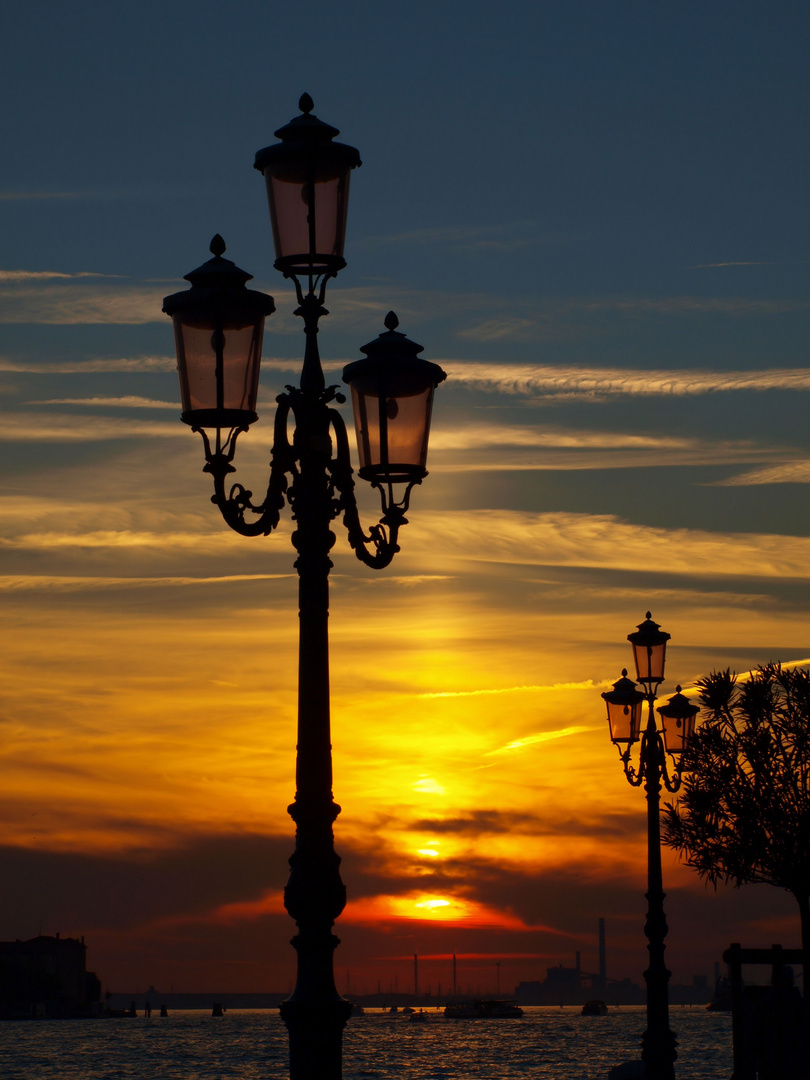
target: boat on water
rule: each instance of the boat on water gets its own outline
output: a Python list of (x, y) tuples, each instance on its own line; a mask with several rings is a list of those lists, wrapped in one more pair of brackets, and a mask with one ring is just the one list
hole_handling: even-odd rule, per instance
[(581, 1010), (581, 1015), (586, 1016), (599, 1016), (607, 1014), (608, 1008), (604, 1000), (598, 999), (592, 999), (584, 1003)]
[(420, 1008), (418, 1012), (412, 1011), (409, 1017), (409, 1022), (427, 1022), (427, 1014)]
[(722, 977), (717, 980), (711, 1001), (706, 1005), (706, 1009), (710, 1011), (732, 1011), (732, 1004), (731, 981), (728, 977)]
[(453, 1019), (473, 1019), (518, 1018), (523, 1016), (523, 1010), (510, 999), (477, 999), (470, 1001), (450, 1003), (445, 1007), (444, 1016)]

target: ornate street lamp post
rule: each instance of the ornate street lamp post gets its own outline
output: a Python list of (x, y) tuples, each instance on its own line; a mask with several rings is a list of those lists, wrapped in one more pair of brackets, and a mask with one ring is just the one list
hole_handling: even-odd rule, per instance
[[(672, 794), (679, 789), (684, 768), (682, 753), (693, 731), (698, 710), (682, 693), (679, 685), (667, 704), (656, 709), (661, 718), (661, 732), (657, 727), (654, 712), (657, 688), (664, 679), (666, 644), (671, 636), (659, 628), (647, 611), (646, 620), (627, 638), (632, 644), (638, 680), (644, 688), (643, 692), (638, 690), (625, 669), (611, 691), (601, 694), (606, 703), (611, 740), (618, 748), (627, 779), (634, 788), (644, 783), (647, 803), (648, 877), (646, 935), (648, 939), (649, 965), (644, 974), (647, 990), (647, 1027), (642, 1039), (642, 1054), (647, 1080), (674, 1080), (674, 1063), (677, 1057), (676, 1038), (669, 1025), (668, 986), (670, 975), (665, 963), (665, 941), (668, 931), (664, 907), (659, 816), (661, 781)], [(631, 763), (632, 747), (640, 740), (638, 768)], [(642, 730), (642, 710), (645, 700), (648, 706), (647, 726)], [(667, 752), (674, 758), (674, 769), (671, 774), (667, 765)]]
[(343, 1031), (351, 1006), (335, 989), (332, 954), (340, 941), (331, 931), (347, 900), (331, 831), (340, 808), (333, 800), (329, 696), (328, 601), (329, 552), (336, 538), (329, 525), (341, 515), (356, 557), (372, 568), (385, 568), (395, 555), (412, 488), (424, 478), (433, 391), (446, 376), (440, 367), (417, 356), (423, 349), (397, 330), (396, 315), (388, 313), (385, 332), (360, 350), (366, 356), (344, 368), (343, 379), (351, 388), (361, 466), (358, 474), (379, 490), (382, 503), (381, 521), (365, 532), (358, 515), (346, 425), (331, 403), (345, 400), (336, 387), (325, 385), (316, 338), (328, 280), (344, 268), (343, 249), (350, 172), (361, 163), (356, 149), (332, 141), (339, 132), (311, 115), (312, 100), (305, 94), (298, 103), (303, 113), (275, 133), (282, 141), (258, 152), (254, 166), (265, 175), (277, 258), (274, 266), (294, 281), (306, 342), (300, 385), (278, 395), (268, 490), (263, 500), (254, 505), (252, 493), (237, 482), (226, 489), (238, 438), (257, 419), (256, 404), (263, 324), (274, 309), (272, 298), (244, 287), (251, 276), (223, 257), (225, 246), (219, 235), (211, 242), (212, 259), (185, 276), (192, 288), (165, 298), (163, 309), (174, 322), (184, 421), (202, 435), (207, 472), (213, 476), (215, 502), (230, 527), (245, 536), (268, 535), (277, 525), (286, 502), (297, 525), (292, 537), (299, 580), (299, 670), (296, 796), (288, 811), (296, 823), (296, 843), (283, 902), (299, 928), (293, 941), (298, 961), (297, 985), (280, 1010), (289, 1032), (291, 1080), (340, 1080)]

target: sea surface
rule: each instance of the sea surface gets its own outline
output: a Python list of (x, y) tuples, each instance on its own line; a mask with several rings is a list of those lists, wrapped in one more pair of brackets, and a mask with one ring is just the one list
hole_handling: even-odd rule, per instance
[[(525, 1080), (606, 1080), (609, 1068), (640, 1056), (638, 1045), (645, 1023), (644, 1007), (620, 1007), (601, 1017), (582, 1017), (578, 1008), (528, 1007), (520, 1020), (449, 1020), (432, 1010), (426, 1023), (413, 1023), (401, 1015), (391, 1016), (372, 1009), (350, 1020), (344, 1038), (344, 1080)], [(167, 1018), (8, 1022), (0, 1023), (0, 1078), (7, 1080), (288, 1080), (287, 1033), (277, 1011), (234, 1010), (217, 1019), (202, 1011), (178, 1011)], [(729, 1080), (732, 1071), (730, 1013), (708, 1013), (702, 1008), (676, 1007), (671, 1010), (671, 1025), (679, 1037), (678, 1080)]]

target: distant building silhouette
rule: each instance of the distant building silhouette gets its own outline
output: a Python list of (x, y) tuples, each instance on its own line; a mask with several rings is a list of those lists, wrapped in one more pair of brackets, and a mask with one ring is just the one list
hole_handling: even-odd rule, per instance
[(100, 1011), (101, 985), (97, 975), (86, 970), (86, 946), (83, 939), (63, 938), (58, 934), (54, 937), (41, 935), (26, 941), (0, 942), (0, 1019), (43, 1018), (67, 1018), (97, 1015)]

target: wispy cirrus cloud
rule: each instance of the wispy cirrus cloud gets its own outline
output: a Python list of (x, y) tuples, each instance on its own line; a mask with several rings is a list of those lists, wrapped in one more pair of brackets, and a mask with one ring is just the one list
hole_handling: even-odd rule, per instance
[(62, 284), (33, 287), (29, 284), (10, 284), (0, 291), (0, 323), (15, 324), (21, 323), (66, 325), (105, 324), (133, 325), (166, 320), (161, 308), (166, 287), (138, 285), (106, 286), (75, 284)]
[(495, 756), (522, 750), (528, 747), (551, 741), (554, 741), (598, 729), (593, 726), (573, 725), (564, 728), (532, 734), (515, 740), (494, 750), (487, 752), (485, 756)]
[(34, 550), (49, 550), (71, 548), (86, 549), (108, 549), (151, 548), (164, 550), (168, 547), (202, 551), (219, 550), (236, 546), (229, 532), (213, 532), (206, 534), (179, 531), (153, 532), (123, 529), (119, 530), (108, 529), (82, 532), (70, 532), (45, 531), (20, 535), (13, 537), (0, 537), (0, 548)]
[[(593, 690), (596, 686), (593, 680), (589, 678), (579, 683), (554, 683), (549, 686), (514, 686), (494, 687), (483, 690), (438, 690), (428, 693), (418, 693), (416, 698), (479, 698), (488, 694), (515, 693), (546, 693), (559, 690)], [(606, 682), (605, 686), (613, 686)]]
[[(517, 338), (524, 339), (582, 335), (583, 321), (610, 318), (678, 317), (691, 315), (739, 317), (785, 313), (808, 310), (810, 300), (763, 300), (746, 297), (708, 297), (692, 296), (510, 297), (500, 295), (393, 289), (386, 285), (339, 289), (340, 304), (335, 306), (330, 322), (339, 325), (355, 321), (358, 314), (375, 314), (381, 319), (393, 304), (399, 315), (431, 322), (440, 314), (443, 321), (458, 319), (458, 336), (490, 340)], [(0, 322), (51, 324), (137, 324), (166, 319), (161, 309), (164, 293), (185, 287), (183, 281), (147, 281), (125, 285), (28, 279), (8, 280), (0, 293)], [(280, 305), (277, 315), (267, 322), (267, 330), (274, 334), (298, 333), (299, 327), (289, 310)], [(481, 321), (481, 310), (491, 314)]]
[[(159, 421), (72, 414), (56, 414), (18, 411), (0, 414), (0, 442), (95, 442), (124, 439), (171, 438), (187, 436), (188, 432), (184, 425)], [(179, 404), (172, 407), (179, 411)]]
[(174, 371), (176, 367), (176, 358), (168, 356), (140, 356), (124, 358), (93, 358), (86, 360), (57, 361), (51, 362), (23, 361), (0, 357), (0, 371), (13, 373), (45, 375), (62, 374), (91, 374), (107, 372), (133, 373), (140, 372), (161, 372)]
[(34, 591), (39, 592), (81, 592), (103, 590), (182, 588), (253, 581), (273, 580), (290, 576), (286, 574), (253, 574), (201, 577), (176, 576), (156, 577), (122, 577), (35, 575), (0, 575), (0, 592)]
[[(428, 692), (417, 694), (421, 698), (438, 698), (471, 697), (490, 695), (498, 695), (528, 692), (532, 693), (555, 692), (562, 690), (580, 690), (593, 691), (597, 686), (591, 679), (580, 682), (570, 683), (560, 683), (548, 685), (522, 685), (509, 687), (453, 691)], [(606, 682), (604, 686), (613, 685)]]
[(24, 402), (28, 405), (70, 405), (94, 407), (109, 407), (162, 409), (176, 412), (180, 407), (180, 403), (153, 399), (131, 395), (116, 397), (68, 398), (48, 399)]
[(747, 371), (728, 371), (592, 368), (569, 366), (501, 364), (469, 361), (439, 360), (453, 381), (481, 390), (512, 394), (555, 396), (570, 395), (595, 398), (620, 395), (641, 396), (690, 396), (721, 392), (758, 392), (774, 390), (803, 391), (810, 389), (810, 368), (778, 368)]
[[(784, 314), (808, 310), (810, 299), (760, 299), (736, 296), (658, 296), (620, 295), (592, 296), (514, 296), (468, 292), (460, 293), (394, 289), (387, 285), (340, 289), (340, 306), (336, 305), (332, 321), (344, 322), (360, 313), (378, 313), (381, 317), (393, 306), (402, 319), (430, 322), (438, 318), (455, 320), (457, 337), (474, 340), (519, 339), (543, 340), (579, 337), (592, 325), (601, 326), (607, 320), (624, 319), (704, 317), (739, 318)], [(481, 318), (481, 311), (488, 313), (486, 319)], [(278, 314), (269, 324), (275, 324)]]
[(714, 482), (711, 486), (756, 486), (783, 483), (798, 483), (805, 484), (810, 483), (810, 460), (804, 459), (774, 466), (761, 468)]
[(82, 271), (74, 272), (7, 270), (0, 270), (0, 283), (33, 282), (41, 282), (59, 279), (76, 279), (91, 278), (120, 279), (125, 276), (98, 272)]
[(466, 450), (484, 447), (520, 447), (588, 449), (675, 449), (697, 448), (703, 445), (702, 440), (687, 437), (561, 428), (537, 426), (483, 423), (434, 430), (431, 436), (431, 450)]
[(436, 558), (436, 551), (451, 551), (455, 567), (461, 560), (488, 563), (582, 567), (697, 578), (810, 579), (810, 537), (752, 533), (712, 532), (696, 529), (664, 529), (627, 522), (614, 515), (594, 515), (562, 512), (536, 514), (514, 511), (481, 510), (446, 513), (424, 513), (413, 517), (407, 555), (416, 558)]
[(657, 466), (706, 466), (784, 461), (791, 452), (772, 446), (763, 447), (746, 440), (713, 440), (639, 432), (618, 432), (559, 427), (485, 423), (480, 425), (461, 425), (446, 429), (440, 427), (431, 435), (431, 464), (445, 472), (483, 472), (500, 471), (609, 469), (649, 467), (653, 455)]
[(491, 319), (469, 328), (465, 328), (458, 331), (458, 336), (463, 339), (483, 341), (493, 341), (506, 339), (519, 340), (531, 339), (537, 331), (537, 320), (517, 316)]
[(705, 264), (696, 264), (689, 269), (697, 269), (756, 266), (770, 266), (775, 265), (771, 262), (767, 261), (727, 261), (723, 262), (717, 262)]

